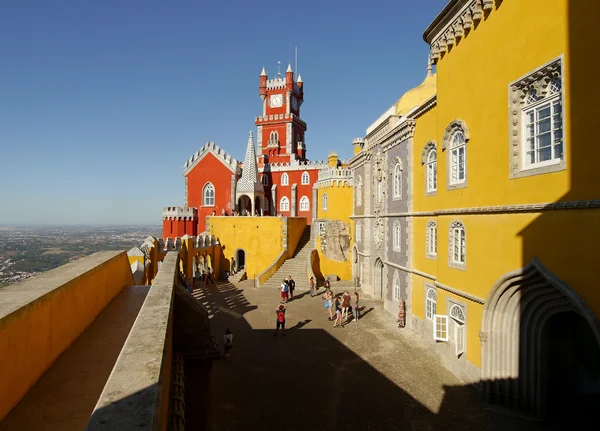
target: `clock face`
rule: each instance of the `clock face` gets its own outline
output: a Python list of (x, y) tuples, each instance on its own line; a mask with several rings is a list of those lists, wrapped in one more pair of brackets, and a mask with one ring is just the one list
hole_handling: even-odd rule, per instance
[(291, 100), (291, 105), (292, 109), (296, 110), (297, 112), (298, 108), (298, 103), (296, 98), (294, 97), (292, 97)]
[(283, 95), (281, 94), (274, 94), (276, 95), (271, 95), (270, 100), (270, 106), (273, 108), (275, 108), (283, 106)]

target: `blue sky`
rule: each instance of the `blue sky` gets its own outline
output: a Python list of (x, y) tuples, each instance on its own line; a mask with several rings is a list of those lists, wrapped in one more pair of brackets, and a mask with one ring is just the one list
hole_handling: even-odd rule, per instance
[(422, 39), (423, 31), (448, 0), (347, 1), (218, 1), (42, 0), (0, 2), (0, 224), (160, 224), (162, 207), (184, 204), (183, 163), (209, 139), (242, 160), (249, 130), (255, 130), (254, 118), (262, 112), (258, 91), (258, 76), (263, 65), (275, 76), (279, 59), (284, 71), (288, 61), (294, 62), (294, 45), (299, 49), (299, 70), (306, 85), (302, 116), (308, 125), (306, 140), (309, 159), (322, 160), (333, 150), (344, 159), (351, 157), (353, 137), (365, 135), (365, 129), (407, 90), (419, 84), (425, 78), (428, 47)]

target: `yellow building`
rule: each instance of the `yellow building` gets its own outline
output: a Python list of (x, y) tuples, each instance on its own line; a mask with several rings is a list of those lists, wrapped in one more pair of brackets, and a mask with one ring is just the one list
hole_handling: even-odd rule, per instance
[(352, 249), (354, 242), (352, 230), (352, 222), (350, 218), (352, 214), (353, 182), (352, 171), (342, 164), (336, 153), (330, 153), (328, 157), (328, 169), (319, 170), (318, 179), (314, 186), (313, 235), (318, 256), (318, 262), (313, 263), (313, 269), (324, 277), (328, 276), (333, 279), (352, 280)]
[(486, 399), (521, 409), (540, 417), (549, 414), (557, 408), (586, 410), (600, 394), (600, 296), (597, 278), (599, 255), (596, 246), (600, 241), (600, 176), (595, 172), (600, 155), (600, 146), (594, 145), (595, 103), (600, 90), (592, 75), (598, 60), (589, 54), (597, 48), (600, 37), (593, 17), (600, 16), (600, 2), (557, 0), (451, 0), (423, 34), (436, 67), (437, 94), (416, 120), (413, 156), (412, 266), (411, 271), (412, 305), (411, 326), (434, 342), (447, 367), (466, 381), (480, 381)]

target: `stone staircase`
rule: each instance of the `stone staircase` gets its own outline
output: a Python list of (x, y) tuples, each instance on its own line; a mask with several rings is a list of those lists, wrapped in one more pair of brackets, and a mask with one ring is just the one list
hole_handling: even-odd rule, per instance
[(244, 268), (241, 268), (243, 269), (239, 271), (235, 274), (230, 274), (228, 278), (228, 281), (234, 284), (241, 282), (243, 278), (244, 280), (246, 277), (246, 272)]
[(311, 239), (311, 226), (307, 226), (302, 236), (299, 241), (294, 254), (292, 258), (285, 260), (277, 272), (265, 283), (263, 287), (268, 288), (280, 288), (283, 279), (291, 275), (296, 283), (295, 294), (308, 290), (307, 265), (307, 261), (309, 254), (313, 247), (313, 243)]

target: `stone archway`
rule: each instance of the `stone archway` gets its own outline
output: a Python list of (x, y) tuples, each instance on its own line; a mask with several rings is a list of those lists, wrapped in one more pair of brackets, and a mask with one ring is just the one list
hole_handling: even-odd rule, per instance
[(381, 299), (385, 299), (386, 294), (385, 283), (385, 279), (384, 266), (382, 260), (378, 257), (375, 262), (374, 269), (374, 282), (373, 284), (375, 297), (377, 297)]
[(245, 210), (249, 212), (253, 211), (252, 210), (252, 202), (250, 198), (246, 195), (243, 195), (239, 197), (238, 202), (238, 211), (242, 216), (242, 212)]
[(236, 264), (237, 270), (238, 271), (245, 268), (246, 264), (246, 254), (245, 250), (241, 249), (237, 249), (235, 253)]
[[(581, 388), (574, 372), (568, 378), (556, 379), (554, 374), (563, 367), (565, 372), (571, 368), (593, 374), (600, 381), (600, 368), (588, 369), (585, 362), (587, 355), (600, 356), (600, 322), (577, 293), (547, 270), (537, 258), (524, 268), (507, 274), (499, 280), (489, 294), (484, 307), (481, 337), (482, 359), (481, 382), (482, 394), (487, 401), (521, 409), (538, 417), (548, 416), (554, 394), (548, 393), (559, 387), (566, 388), (569, 393), (560, 394), (562, 399), (576, 399), (579, 406), (585, 406), (589, 399)], [(572, 352), (559, 358), (551, 356), (561, 344)], [(587, 326), (587, 338), (583, 342), (574, 339), (582, 334), (581, 325)], [(596, 389), (597, 393), (590, 395), (600, 399), (600, 382)], [(580, 351), (581, 345), (587, 346), (588, 350)], [(556, 330), (562, 324), (562, 330)]]

